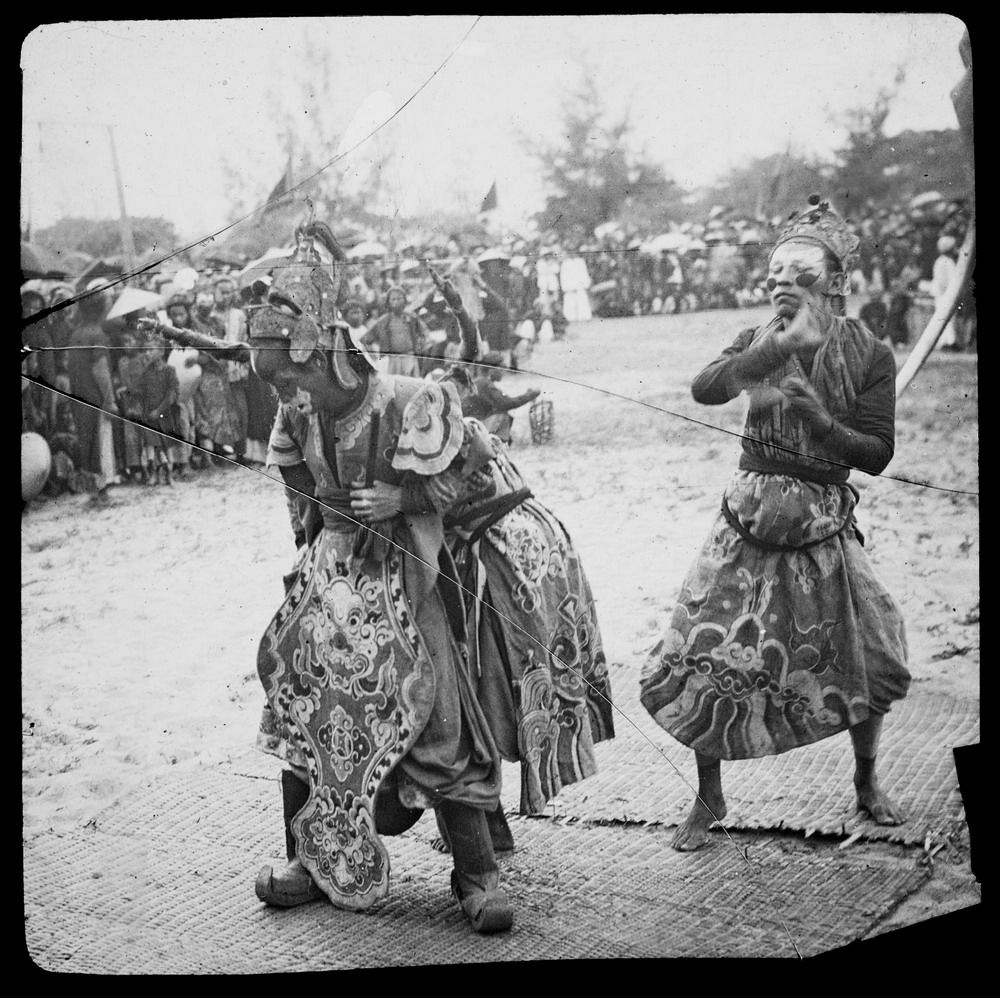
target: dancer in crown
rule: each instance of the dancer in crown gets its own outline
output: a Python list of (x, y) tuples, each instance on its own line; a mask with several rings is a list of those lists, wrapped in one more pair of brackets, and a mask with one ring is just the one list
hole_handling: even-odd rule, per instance
[(891, 460), (894, 448), (895, 370), (892, 351), (857, 320), (844, 317), (844, 301), (858, 241), (833, 209), (814, 195), (804, 213), (793, 215), (771, 250), (767, 283), (776, 314), (766, 325), (746, 330), (693, 380), (693, 398), (706, 405), (724, 404), (745, 391), (750, 401), (741, 457), (705, 543), (684, 581), (667, 633), (654, 650), (641, 679), (641, 701), (660, 726), (695, 751), (699, 783), (697, 800), (672, 842), (678, 850), (694, 850), (706, 842), (709, 825), (726, 814), (719, 761), (777, 754), (849, 730), (854, 750), (856, 805), (881, 825), (904, 820), (876, 779), (876, 759), (884, 715), (909, 689), (904, 626), (899, 607), (877, 579), (863, 549), (853, 512), (859, 496), (848, 480), (852, 468), (878, 475)]
[[(475, 932), (496, 932), (511, 928), (514, 912), (502, 889), (485, 815), (499, 807), (501, 759), (476, 693), (468, 659), (463, 604), (443, 532), (437, 477), (452, 469), (473, 475), (482, 460), (467, 444), (460, 403), (453, 387), (403, 376), (379, 374), (365, 350), (353, 342), (337, 311), (345, 259), (327, 226), (318, 224), (298, 230), (296, 251), (280, 270), (264, 304), (250, 311), (248, 344), (215, 344), (227, 360), (248, 355), (256, 373), (276, 388), (282, 403), (270, 439), (268, 465), (277, 465), (287, 486), (315, 504), (302, 555), (258, 650), (258, 670), (267, 698), (266, 747), (287, 760), (282, 780), (287, 865), (263, 867), (255, 885), (260, 900), (284, 908), (325, 897), (341, 908), (364, 910), (389, 893), (389, 856), (381, 837), (406, 831), (426, 809), (435, 809), (453, 850), (452, 890)], [(328, 249), (333, 263), (322, 261), (316, 242)]]

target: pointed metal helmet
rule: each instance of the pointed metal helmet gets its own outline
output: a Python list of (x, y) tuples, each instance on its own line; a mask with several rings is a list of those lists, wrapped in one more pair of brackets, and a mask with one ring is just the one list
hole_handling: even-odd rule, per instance
[[(296, 248), (291, 256), (276, 260), (272, 284), (267, 296), (267, 304), (253, 310), (249, 318), (249, 333), (251, 342), (262, 339), (279, 339), (288, 341), (290, 358), (294, 363), (305, 363), (316, 349), (333, 349), (340, 344), (336, 343), (335, 328), (339, 324), (337, 306), (341, 293), (346, 262), (346, 257), (325, 223), (310, 223), (295, 230)], [(333, 263), (325, 264), (314, 244), (317, 237), (331, 253)]]

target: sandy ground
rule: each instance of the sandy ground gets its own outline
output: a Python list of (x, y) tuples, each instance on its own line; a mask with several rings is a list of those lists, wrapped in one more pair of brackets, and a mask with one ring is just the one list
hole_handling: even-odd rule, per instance
[[(291, 563), (293, 546), (281, 487), (261, 473), (235, 467), (203, 472), (172, 487), (119, 486), (109, 508), (93, 509), (81, 495), (31, 503), (21, 520), (23, 837), (81, 827), (116, 798), (167, 769), (208, 767), (247, 750), (255, 735), (262, 697), (255, 670), (256, 644), (282, 596), (281, 577)], [(555, 436), (546, 446), (531, 444), (526, 409), (516, 417), (513, 455), (535, 492), (562, 519), (579, 547), (594, 590), (607, 655), (612, 663), (636, 666), (662, 630), (687, 567), (701, 543), (737, 456), (744, 402), (709, 408), (694, 404), (688, 389), (691, 378), (744, 327), (766, 318), (767, 312), (706, 312), (680, 316), (590, 322), (572, 326), (567, 341), (538, 346), (528, 372), (503, 380), (510, 393), (538, 385), (554, 403)], [(898, 403), (896, 455), (883, 477), (852, 476), (862, 495), (857, 515), (876, 569), (905, 611), (915, 685), (959, 698), (979, 700), (979, 552), (977, 367), (974, 356), (935, 353)], [(917, 921), (957, 904), (946, 873), (896, 918)]]

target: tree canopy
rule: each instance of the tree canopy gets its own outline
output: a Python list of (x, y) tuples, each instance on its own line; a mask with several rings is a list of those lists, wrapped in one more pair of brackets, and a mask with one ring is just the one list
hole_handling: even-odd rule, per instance
[(610, 122), (595, 85), (588, 77), (577, 92), (570, 95), (564, 106), (562, 142), (532, 151), (540, 162), (549, 192), (543, 209), (534, 217), (539, 228), (567, 236), (581, 238), (599, 224), (614, 220), (625, 223), (660, 221), (664, 224), (682, 209), (684, 190), (666, 175), (664, 168), (630, 149), (628, 143), (631, 127), (627, 116)]
[(824, 176), (822, 165), (788, 151), (757, 158), (732, 170), (690, 203), (697, 216), (703, 219), (713, 205), (722, 205), (742, 216), (767, 219), (786, 214), (790, 205), (803, 204), (811, 193), (824, 190), (828, 182)]
[[(121, 256), (123, 252), (120, 221), (113, 219), (94, 219), (72, 217), (61, 219), (51, 226), (34, 231), (33, 237), (41, 246), (60, 251), (82, 251), (94, 257), (108, 258)], [(136, 251), (139, 256), (153, 249), (166, 253), (178, 246), (178, 239), (173, 223), (161, 217), (129, 217)]]
[(663, 167), (629, 150), (629, 119), (609, 120), (595, 86), (586, 72), (583, 85), (565, 101), (559, 141), (534, 151), (549, 190), (543, 210), (534, 217), (541, 230), (587, 235), (604, 222), (617, 221), (627, 229), (667, 228), (670, 222), (703, 221), (711, 207), (719, 204), (740, 215), (769, 219), (803, 203), (813, 191), (828, 194), (845, 215), (858, 214), (864, 208), (905, 205), (918, 193), (936, 189), (946, 198), (966, 197), (972, 188), (971, 168), (958, 130), (906, 131), (888, 137), (884, 127), (904, 75), (898, 71), (892, 85), (882, 89), (871, 104), (851, 110), (832, 123), (846, 131), (844, 142), (831, 159), (825, 161), (800, 155), (791, 148), (747, 161), (698, 191), (686, 192), (668, 177)]
[(834, 198), (841, 210), (850, 215), (866, 204), (882, 207), (906, 204), (914, 195), (935, 189), (948, 198), (967, 196), (971, 187), (971, 169), (958, 129), (927, 131), (907, 130), (892, 136), (886, 136), (885, 124), (905, 73), (899, 69), (892, 86), (881, 89), (873, 103), (847, 112), (842, 122), (847, 130), (846, 140), (826, 171)]

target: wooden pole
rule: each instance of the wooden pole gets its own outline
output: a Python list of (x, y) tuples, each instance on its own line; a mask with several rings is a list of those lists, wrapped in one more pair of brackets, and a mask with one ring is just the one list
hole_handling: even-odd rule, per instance
[(120, 213), (120, 226), (122, 242), (128, 271), (135, 270), (136, 260), (136, 255), (132, 231), (125, 205), (123, 184), (121, 178), (115, 142), (113, 125), (107, 125), (110, 142), (112, 161)]
[(956, 269), (946, 293), (939, 302), (930, 320), (897, 376), (896, 383), (896, 398), (902, 394), (931, 352), (955, 312), (967, 285), (973, 269), (976, 245), (975, 222), (973, 217), (960, 251)]

